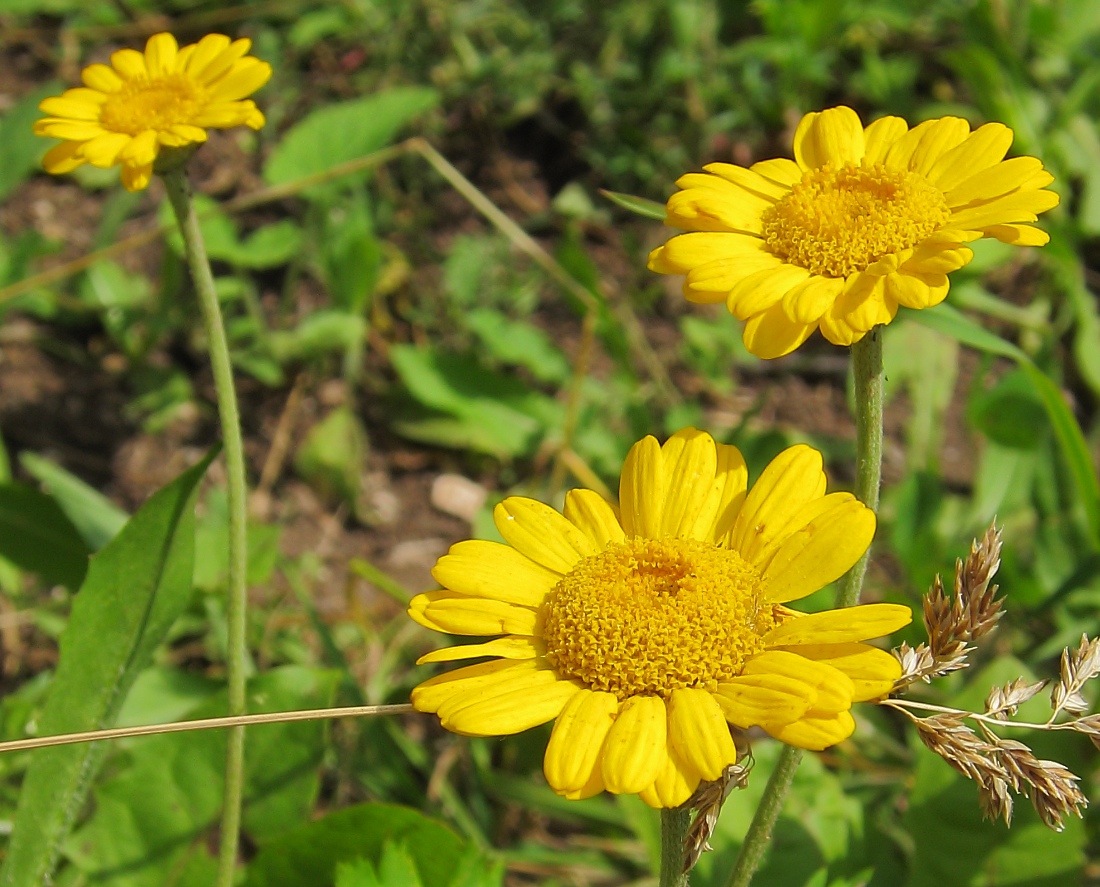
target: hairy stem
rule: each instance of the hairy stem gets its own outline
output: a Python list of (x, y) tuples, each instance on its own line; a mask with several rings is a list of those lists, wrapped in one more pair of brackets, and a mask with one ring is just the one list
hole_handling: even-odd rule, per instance
[(744, 840), (733, 871), (727, 883), (727, 887), (748, 887), (760, 865), (787, 793), (803, 755), (802, 749), (785, 745), (767, 784)]
[[(854, 415), (856, 427), (856, 476), (854, 493), (857, 498), (874, 511), (878, 510), (882, 460), (883, 432), (883, 384), (884, 380), (881, 326), (873, 329), (851, 348), (851, 356), (854, 381)], [(870, 548), (841, 581), (837, 597), (837, 607), (853, 606), (859, 601), (870, 553)]]
[[(856, 428), (856, 469), (855, 496), (874, 511), (878, 510), (881, 475), (883, 431), (883, 369), (881, 327), (876, 327), (850, 349), (854, 381), (854, 413)], [(788, 746), (783, 749), (746, 836), (733, 871), (727, 887), (748, 887), (760, 865), (774, 826), (803, 754), (801, 749)], [(838, 608), (858, 604), (869, 557), (869, 549), (841, 581), (836, 603)]]
[[(227, 630), (227, 663), (228, 709), (231, 717), (246, 713), (246, 619), (247, 601), (246, 480), (242, 437), (228, 342), (210, 268), (184, 167), (162, 175), (184, 241), (186, 257), (201, 310), (213, 374), (226, 461), (229, 511)], [(236, 870), (243, 791), (244, 726), (228, 729), (224, 800), (221, 821), (217, 887), (232, 887)]]
[(683, 872), (684, 860), (684, 840), (690, 824), (691, 814), (689, 810), (673, 809), (662, 809), (661, 814), (661, 861), (659, 887), (688, 887), (688, 876)]

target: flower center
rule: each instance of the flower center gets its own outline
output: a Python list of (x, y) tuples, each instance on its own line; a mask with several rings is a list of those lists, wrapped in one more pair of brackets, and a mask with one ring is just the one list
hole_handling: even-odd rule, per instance
[(847, 277), (896, 252), (913, 246), (945, 224), (951, 215), (942, 192), (916, 173), (888, 169), (879, 164), (861, 168), (848, 163), (837, 168), (831, 164), (806, 172), (791, 192), (762, 214), (763, 235), (769, 251), (822, 277)]
[(205, 94), (198, 85), (184, 74), (176, 73), (152, 80), (142, 79), (128, 81), (118, 93), (112, 94), (104, 104), (100, 113), (100, 123), (107, 130), (135, 136), (146, 130), (165, 130), (176, 124), (191, 123), (206, 102)]
[(702, 688), (714, 691), (719, 683), (739, 674), (747, 659), (765, 649), (761, 637), (776, 623), (772, 608), (764, 603), (760, 574), (737, 553), (693, 540), (633, 538), (580, 561), (552, 590), (543, 608), (543, 633), (549, 661), (563, 677), (578, 679), (592, 689), (613, 692), (620, 700), (635, 695), (667, 696), (676, 688)]

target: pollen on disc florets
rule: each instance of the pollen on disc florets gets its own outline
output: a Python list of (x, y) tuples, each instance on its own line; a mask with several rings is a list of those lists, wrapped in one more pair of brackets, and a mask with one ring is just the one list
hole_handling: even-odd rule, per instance
[(199, 109), (205, 104), (206, 99), (200, 86), (184, 74), (174, 73), (163, 77), (128, 81), (119, 92), (112, 94), (103, 105), (100, 115), (100, 123), (107, 130), (135, 136), (146, 130), (164, 130), (176, 124), (191, 123)]
[(610, 692), (622, 699), (635, 695), (667, 696), (676, 688), (716, 689), (718, 684), (740, 673), (746, 660), (765, 649), (761, 638), (775, 623), (772, 607), (764, 601), (760, 574), (737, 553), (694, 540), (633, 538), (580, 561), (552, 590), (543, 609), (543, 633), (548, 659), (562, 677), (577, 679), (592, 689)]
[(836, 166), (830, 163), (805, 173), (788, 194), (762, 214), (762, 233), (769, 251), (820, 276), (845, 277), (865, 269), (880, 259), (913, 246), (942, 227), (951, 216), (943, 193), (921, 176), (910, 171), (889, 169), (879, 164), (864, 167), (851, 164)]

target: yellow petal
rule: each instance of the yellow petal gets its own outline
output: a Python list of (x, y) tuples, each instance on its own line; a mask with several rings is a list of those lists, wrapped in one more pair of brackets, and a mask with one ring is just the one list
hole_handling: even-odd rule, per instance
[(827, 663), (847, 675), (853, 685), (853, 702), (860, 702), (880, 698), (888, 694), (903, 671), (898, 660), (886, 651), (861, 643), (806, 645), (780, 648), (813, 660)]
[(152, 36), (147, 42), (145, 50), (145, 64), (151, 78), (163, 78), (175, 71), (176, 58), (178, 53), (178, 45), (175, 39), (171, 34), (162, 32)]
[(85, 161), (81, 152), (83, 143), (66, 141), (51, 148), (42, 158), (42, 166), (49, 174), (64, 174), (82, 165)]
[(538, 651), (533, 641), (525, 637), (506, 637), (479, 644), (472, 644), (449, 647), (430, 652), (417, 659), (416, 665), (438, 662), (446, 662), (488, 656), (495, 656), (513, 660), (535, 659)]
[[(531, 691), (553, 685), (559, 681), (557, 675), (542, 662), (535, 662), (535, 668), (529, 669), (502, 670), (493, 677), (474, 686), (469, 682), (464, 681), (457, 691), (451, 693), (436, 706), (435, 711), (447, 729), (452, 729), (448, 723), (449, 718), (459, 710), (493, 700), (509, 693)], [(526, 663), (513, 663), (517, 665)]]
[(433, 591), (415, 596), (410, 603), (408, 613), (416, 622), (430, 629), (458, 635), (488, 635), (511, 634), (533, 636), (536, 631), (536, 610), (504, 602), (468, 596), (448, 591)]
[(774, 603), (782, 603), (800, 599), (824, 587), (844, 575), (859, 559), (868, 548), (874, 535), (876, 524), (875, 513), (853, 497), (832, 503), (831, 507), (792, 533), (778, 549), (764, 573), (767, 600)]
[(144, 54), (132, 49), (126, 48), (114, 52), (111, 56), (111, 65), (115, 72), (125, 80), (142, 79), (148, 77)]
[(666, 760), (667, 712), (664, 701), (658, 697), (636, 696), (624, 700), (617, 718), (606, 739), (601, 765), (603, 780), (608, 790), (614, 793), (625, 794), (637, 793), (653, 784)]
[(1034, 173), (1042, 170), (1042, 163), (1036, 158), (1024, 156), (1010, 159), (983, 170), (968, 178), (943, 195), (951, 209), (960, 209), (977, 202), (985, 202), (1014, 191)]
[(1002, 242), (1018, 246), (1042, 246), (1048, 243), (1050, 238), (1046, 232), (1030, 225), (1005, 224), (1007, 225), (993, 225), (983, 229), (985, 234)]
[(732, 527), (737, 515), (743, 504), (746, 495), (748, 474), (745, 459), (737, 447), (724, 444), (716, 444), (716, 471), (715, 486), (718, 496), (718, 506), (711, 540), (717, 544), (724, 539)]
[(498, 736), (511, 735), (546, 723), (558, 717), (568, 700), (579, 692), (581, 688), (572, 682), (560, 680), (553, 683), (510, 691), (457, 709), (440, 718), (444, 727), (455, 732), (471, 736)]
[(1001, 123), (989, 123), (980, 127), (961, 143), (940, 157), (927, 173), (929, 181), (946, 192), (982, 170), (999, 163), (1005, 156), (1013, 140), (1013, 131)]
[(89, 88), (106, 93), (113, 93), (121, 90), (123, 81), (115, 70), (105, 64), (93, 64), (84, 68), (81, 75), (83, 81)]
[(251, 46), (251, 41), (246, 38), (241, 38), (234, 41), (213, 56), (200, 68), (195, 60), (192, 61), (192, 75), (198, 80), (209, 86), (216, 84), (219, 79), (231, 71), (236, 62), (246, 55)]
[(857, 273), (848, 279), (845, 289), (829, 311), (823, 316), (823, 320), (830, 317), (838, 317), (855, 330), (860, 331), (868, 331), (876, 325), (889, 323), (893, 318), (895, 312), (891, 312), (885, 298), (885, 286), (883, 277), (865, 273)]
[(472, 691), (489, 686), (506, 686), (509, 682), (526, 678), (540, 670), (535, 661), (512, 661), (500, 659), (468, 666), (438, 675), (419, 684), (411, 693), (411, 703), (420, 712), (435, 713), (439, 706), (456, 695)]
[(865, 146), (863, 126), (857, 114), (851, 108), (840, 106), (817, 113), (807, 114), (798, 126), (794, 138), (795, 161), (804, 169), (818, 168), (831, 161), (838, 165), (849, 163), (858, 165), (863, 157)]
[(624, 462), (620, 479), (619, 495), (622, 526), (627, 536), (639, 536), (652, 539), (658, 538), (662, 524), (665, 483), (662, 454), (659, 445), (654, 437), (648, 436), (633, 445)]
[(784, 263), (774, 268), (769, 268), (753, 273), (732, 287), (727, 300), (727, 309), (741, 320), (746, 320), (776, 305), (790, 290), (809, 279), (811, 273), (806, 269), (796, 265)]
[(789, 193), (791, 187), (782, 185), (762, 175), (757, 171), (727, 163), (712, 163), (704, 166), (704, 170), (720, 177), (767, 200), (775, 201), (781, 199)]
[(865, 146), (862, 166), (868, 167), (881, 162), (892, 145), (902, 137), (908, 130), (907, 124), (901, 117), (887, 116), (878, 119), (867, 126), (864, 131), (865, 141)]
[(61, 96), (55, 96), (44, 99), (38, 107), (45, 113), (53, 116), (81, 121), (98, 121), (100, 112), (100, 106), (86, 102), (74, 100)]
[(847, 675), (830, 664), (822, 661), (813, 661), (798, 654), (797, 652), (769, 649), (749, 660), (743, 670), (743, 676), (762, 675), (775, 675), (810, 686), (816, 691), (817, 697), (811, 708), (810, 712), (832, 712), (850, 709), (854, 692), (854, 685)]
[[(662, 766), (653, 784), (639, 793), (639, 797), (649, 806), (658, 809), (666, 809), (679, 806), (687, 801), (698, 786), (701, 779), (699, 772), (690, 762), (683, 759), (673, 748), (669, 747)], [(728, 727), (723, 723), (723, 728), (728, 732)]]
[(663, 265), (675, 270), (662, 271), (665, 273), (685, 273), (695, 268), (717, 260), (760, 253), (765, 243), (761, 238), (752, 235), (727, 232), (689, 232), (672, 238), (661, 248)]
[(803, 324), (792, 322), (783, 308), (782, 304), (776, 304), (767, 310), (752, 317), (747, 321), (743, 333), (743, 342), (750, 352), (763, 359), (772, 359), (784, 356), (796, 350), (813, 332), (816, 328), (815, 324)]
[(90, 140), (84, 144), (83, 156), (91, 165), (101, 168), (108, 168), (115, 165), (122, 150), (129, 144), (131, 137), (124, 133), (106, 133), (98, 137)]
[(567, 791), (557, 793), (570, 800), (583, 800), (601, 793), (605, 790), (600, 767), (596, 766), (593, 770), (590, 780), (581, 788), (575, 791)]
[(855, 723), (849, 711), (842, 711), (825, 717), (803, 717), (792, 723), (776, 728), (764, 727), (773, 737), (789, 745), (815, 751), (820, 751), (848, 738), (854, 732)]
[(136, 165), (126, 164), (121, 167), (121, 181), (125, 189), (132, 192), (143, 190), (148, 186), (151, 179), (153, 169), (152, 162), (142, 165)]
[(788, 646), (804, 644), (827, 644), (859, 641), (885, 636), (910, 623), (912, 619), (911, 609), (903, 604), (876, 603), (803, 615), (772, 628), (763, 638), (767, 646)]
[(273, 68), (267, 63), (250, 57), (238, 61), (230, 72), (212, 88), (210, 97), (214, 101), (235, 101), (245, 98), (261, 88), (271, 77)]
[(718, 504), (717, 499), (710, 499), (714, 484), (717, 465), (715, 443), (709, 434), (693, 428), (685, 428), (671, 436), (660, 449), (667, 491), (661, 520), (660, 535), (682, 538), (694, 538), (693, 534), (702, 512), (710, 500), (710, 513), (703, 516), (707, 531), (712, 526)]
[(920, 278), (906, 273), (889, 274), (885, 279), (885, 293), (902, 305), (909, 308), (918, 309), (929, 307), (931, 295), (930, 287)]
[(513, 548), (496, 542), (477, 540), (466, 540), (453, 545), (448, 554), (441, 557), (431, 571), (433, 576), (444, 588), (469, 596), (486, 598), (536, 608), (561, 578), (561, 574), (540, 566)]
[(784, 158), (776, 158), (758, 162), (749, 167), (751, 171), (789, 189), (795, 184), (800, 181), (803, 175), (803, 170), (794, 161)]
[(783, 298), (782, 303), (784, 313), (791, 322), (800, 325), (814, 325), (832, 304), (842, 291), (845, 281), (841, 278), (831, 278), (814, 275), (788, 292)]
[(198, 80), (206, 66), (229, 47), (231, 41), (227, 36), (219, 34), (211, 34), (202, 38), (188, 55), (185, 61), (185, 71)]
[(766, 724), (776, 725), (793, 721), (805, 714), (817, 700), (817, 692), (809, 685), (784, 675), (774, 674), (755, 674), (739, 676), (719, 685), (714, 698), (729, 723), (744, 729), (754, 726)]
[(785, 532), (792, 518), (800, 512), (804, 506), (824, 495), (826, 484), (820, 452), (801, 444), (786, 449), (773, 459), (750, 490), (733, 526), (730, 541), (730, 548), (752, 563), (768, 546), (776, 536)]
[(963, 142), (970, 133), (969, 123), (964, 119), (953, 117), (945, 117), (930, 122), (913, 152), (909, 164), (909, 170), (925, 177), (943, 155)]
[(949, 225), (965, 228), (980, 228), (995, 224), (999, 224), (1034, 221), (1036, 214), (1046, 211), (1058, 205), (1059, 197), (1055, 192), (1043, 190), (1037, 191), (1019, 191), (971, 208), (954, 211), (950, 220)]
[(494, 508), (494, 521), (503, 538), (517, 550), (542, 566), (562, 574), (567, 573), (581, 558), (597, 553), (593, 542), (554, 509), (536, 500), (519, 497), (509, 497)]
[(129, 166), (138, 167), (151, 165), (156, 158), (158, 150), (156, 130), (149, 129), (132, 138), (119, 154), (119, 161)]
[(46, 118), (35, 122), (34, 131), (36, 135), (73, 141), (86, 141), (102, 135), (106, 132), (98, 122), (88, 121), (80, 121), (55, 118)]
[(711, 188), (692, 188), (672, 195), (666, 203), (667, 224), (695, 231), (708, 231), (715, 232), (730, 231), (759, 235), (761, 231), (761, 214), (772, 204), (762, 199), (754, 199), (750, 195), (736, 196)]
[(736, 762), (737, 752), (722, 710), (710, 692), (700, 689), (673, 689), (668, 705), (669, 715), (669, 743), (679, 757), (690, 764), (706, 780), (717, 780), (726, 766)]
[(559, 793), (574, 792), (582, 789), (591, 781), (594, 770), (599, 770), (599, 762), (605, 739), (615, 721), (619, 703), (614, 694), (584, 689), (569, 699), (556, 721), (544, 756), (544, 774), (548, 783)]
[(778, 257), (766, 252), (758, 252), (732, 258), (716, 260), (688, 271), (683, 290), (685, 297), (690, 301), (697, 303), (708, 303), (727, 302), (732, 289), (751, 275), (761, 271), (778, 269), (785, 264)]
[(614, 508), (599, 494), (592, 490), (576, 488), (566, 494), (563, 513), (567, 519), (591, 540), (597, 550), (601, 550), (608, 545), (622, 542), (625, 538), (625, 533), (620, 523)]
[(964, 246), (948, 247), (937, 245), (926, 246), (922, 245), (902, 267), (902, 271), (926, 274), (947, 274), (967, 265), (973, 259), (973, 251)]

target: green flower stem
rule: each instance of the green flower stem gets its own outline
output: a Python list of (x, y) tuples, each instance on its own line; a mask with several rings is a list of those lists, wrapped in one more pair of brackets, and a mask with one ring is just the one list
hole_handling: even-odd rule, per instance
[[(227, 662), (228, 708), (231, 717), (246, 713), (246, 673), (247, 669), (246, 626), (247, 589), (246, 484), (243, 444), (228, 343), (204, 243), (191, 198), (185, 168), (178, 168), (162, 176), (182, 234), (187, 260), (200, 305), (213, 373), (227, 468), (229, 535), (227, 626)], [(243, 790), (244, 726), (228, 729), (224, 800), (220, 828), (220, 841), (217, 886), (230, 887), (234, 881), (238, 849)]]
[[(874, 511), (878, 511), (881, 476), (883, 445), (883, 415), (884, 385), (882, 327), (877, 326), (851, 348), (851, 356), (854, 381), (854, 414), (856, 426), (856, 474), (854, 495), (862, 502)], [(858, 604), (870, 554), (869, 548), (841, 581), (836, 600), (837, 607), (846, 607)]]
[(691, 810), (663, 809), (661, 813), (661, 861), (659, 887), (687, 887), (689, 877), (683, 872), (684, 854), (684, 840), (691, 821)]
[[(883, 368), (881, 326), (873, 329), (850, 349), (854, 380), (854, 412), (856, 427), (856, 469), (855, 496), (877, 513), (881, 478), (883, 431)], [(727, 887), (748, 887), (760, 865), (774, 826), (803, 754), (802, 749), (786, 746), (781, 753), (750, 826)], [(858, 604), (869, 557), (869, 549), (841, 581), (836, 600), (837, 608)]]
[(803, 750), (792, 746), (784, 746), (767, 784), (744, 840), (733, 871), (726, 887), (748, 887), (760, 865), (782, 806), (803, 755)]

